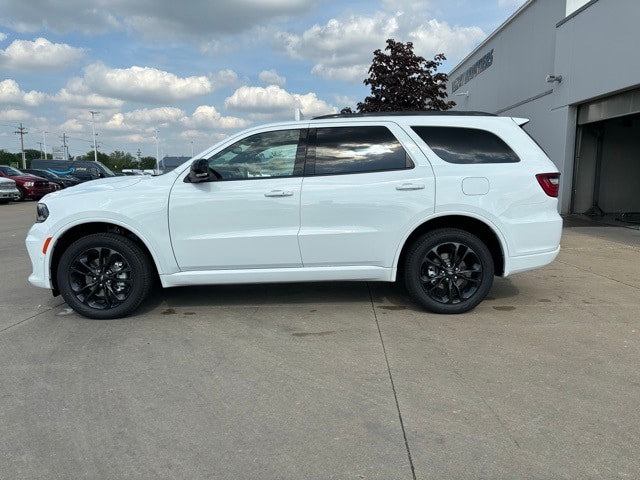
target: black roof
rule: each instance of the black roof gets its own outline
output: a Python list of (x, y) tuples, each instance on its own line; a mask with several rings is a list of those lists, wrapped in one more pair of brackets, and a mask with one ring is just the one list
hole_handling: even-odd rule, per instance
[(495, 114), (477, 111), (436, 111), (431, 110), (427, 111), (389, 111), (373, 112), (351, 113), (343, 113), (324, 115), (311, 118), (313, 119), (325, 119), (348, 118), (373, 117), (386, 116), (496, 116)]

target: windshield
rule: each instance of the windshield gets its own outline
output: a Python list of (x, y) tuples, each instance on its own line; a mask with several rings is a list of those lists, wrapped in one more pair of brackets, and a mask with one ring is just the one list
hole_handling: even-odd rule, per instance
[(115, 176), (115, 173), (114, 173), (107, 167), (103, 164), (99, 162), (96, 162), (100, 164), (106, 173), (110, 176)]
[(14, 176), (19, 176), (23, 175), (23, 173), (16, 169), (11, 167), (5, 166), (0, 166), (0, 171), (11, 177)]

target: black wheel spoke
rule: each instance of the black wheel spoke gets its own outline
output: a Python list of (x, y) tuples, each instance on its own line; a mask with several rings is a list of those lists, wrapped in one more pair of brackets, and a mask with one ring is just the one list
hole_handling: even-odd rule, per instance
[(481, 283), (481, 281), (480, 279), (476, 279), (463, 275), (459, 275), (464, 281), (469, 282), (470, 282), (476, 285)]
[(95, 294), (99, 287), (99, 285), (97, 284), (95, 284), (91, 286), (91, 289), (89, 293), (81, 299), (82, 302), (86, 304), (88, 304), (90, 298), (94, 297)]
[(431, 292), (432, 292), (440, 286), (443, 282), (445, 278), (446, 277), (440, 277), (437, 282), (432, 284), (426, 289), (428, 293)]
[[(114, 304), (113, 299), (114, 296), (115, 298), (115, 294), (112, 291), (110, 286), (105, 286), (104, 291), (104, 296), (107, 309), (108, 308), (112, 308)], [(117, 302), (117, 297), (116, 300)]]
[[(134, 283), (131, 277), (132, 269), (122, 254), (115, 250), (105, 247), (92, 247), (76, 256), (69, 266), (68, 272), (73, 278), (72, 292), (80, 302), (94, 309), (105, 310), (111, 309), (121, 304), (128, 298)], [(118, 285), (118, 291), (115, 291), (113, 285)]]
[(447, 242), (433, 246), (423, 258), (419, 279), (424, 292), (434, 301), (444, 304), (457, 304), (465, 301), (477, 291), (482, 281), (482, 265), (477, 253), (467, 244), (460, 242)]
[(90, 271), (83, 271), (77, 268), (77, 266), (72, 266), (71, 269), (71, 271), (81, 275), (84, 276), (92, 276), (94, 272)]
[[(463, 295), (459, 287), (457, 283), (458, 282), (452, 281), (451, 282), (454, 287), (454, 291), (455, 289), (459, 301), (463, 301)], [(452, 301), (453, 299), (453, 295), (451, 299)]]

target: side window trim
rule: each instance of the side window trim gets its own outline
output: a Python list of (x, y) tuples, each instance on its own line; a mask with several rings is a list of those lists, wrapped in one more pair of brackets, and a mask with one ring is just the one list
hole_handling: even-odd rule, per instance
[(297, 148), (295, 161), (293, 174), (290, 178), (296, 177), (300, 177), (304, 175), (306, 168), (306, 159), (308, 155), (308, 148), (309, 128), (301, 128)]

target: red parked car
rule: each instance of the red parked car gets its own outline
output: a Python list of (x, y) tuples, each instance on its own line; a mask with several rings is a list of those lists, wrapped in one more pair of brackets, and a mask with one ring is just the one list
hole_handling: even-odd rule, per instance
[(28, 197), (38, 201), (43, 196), (56, 190), (56, 186), (43, 178), (23, 173), (21, 171), (6, 165), (0, 165), (0, 176), (14, 180), (20, 193), (19, 201), (23, 200)]

